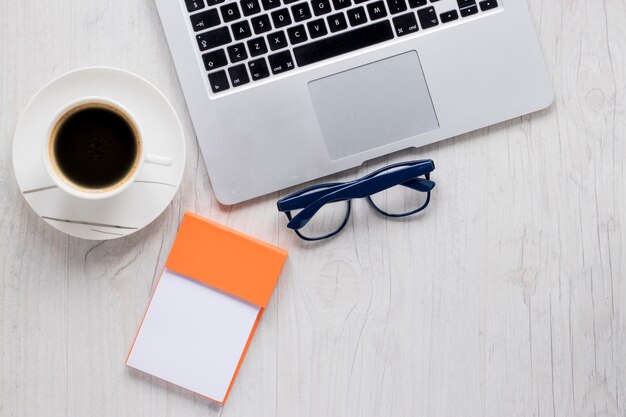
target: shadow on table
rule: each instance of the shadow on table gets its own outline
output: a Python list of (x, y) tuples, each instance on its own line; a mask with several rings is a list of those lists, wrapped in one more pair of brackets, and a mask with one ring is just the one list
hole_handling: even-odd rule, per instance
[(128, 367), (128, 373), (132, 379), (139, 380), (143, 380), (146, 385), (150, 384), (152, 386), (167, 392), (195, 402), (199, 402), (207, 405), (208, 408), (213, 411), (220, 412), (223, 406), (217, 402), (188, 390), (153, 376), (145, 373), (133, 368)]

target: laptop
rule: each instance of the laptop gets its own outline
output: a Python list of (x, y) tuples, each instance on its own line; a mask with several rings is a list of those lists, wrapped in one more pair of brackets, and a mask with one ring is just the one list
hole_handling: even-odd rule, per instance
[(233, 204), (360, 165), (366, 161), (405, 149), (423, 146), (548, 107), (553, 100), (552, 86), (525, 0), (155, 0), (216, 197), (222, 204)]

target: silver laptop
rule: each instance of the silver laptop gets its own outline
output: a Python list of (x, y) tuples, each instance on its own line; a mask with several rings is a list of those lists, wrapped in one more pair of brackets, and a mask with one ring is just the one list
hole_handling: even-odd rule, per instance
[(162, 21), (215, 194), (221, 203), (232, 204), (363, 164), (367, 160), (404, 149), (422, 146), (544, 108), (553, 101), (552, 87), (525, 0), (156, 0)]

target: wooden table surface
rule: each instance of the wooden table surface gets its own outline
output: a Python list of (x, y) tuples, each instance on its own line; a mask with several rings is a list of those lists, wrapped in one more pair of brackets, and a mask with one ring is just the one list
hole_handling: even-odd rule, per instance
[[(285, 191), (232, 207), (221, 206), (213, 196), (153, 0), (47, 0), (20, 2), (1, 0), (0, 19), (0, 417), (89, 416), (309, 416), (313, 417), (422, 416), (626, 416), (626, 259), (626, 2), (622, 0), (532, 0), (528, 1), (554, 83), (556, 102), (550, 109), (417, 150), (378, 160), (336, 177), (343, 179), (358, 177), (392, 160), (428, 157), (437, 161), (435, 201), (424, 215), (405, 221), (387, 220), (375, 214), (364, 202), (357, 202), (348, 229), (335, 239), (318, 245), (303, 244), (285, 228), (285, 219), (275, 211), (275, 202)], [(131, 70), (151, 81), (171, 100), (185, 127), (188, 152), (184, 181), (174, 201), (153, 224), (128, 238), (99, 243), (71, 238), (43, 223), (26, 204), (14, 180), (11, 157), (12, 138), (18, 117), (33, 94), (48, 81), (74, 68), (104, 64)], [(289, 250), (290, 257), (225, 408), (124, 366), (124, 361), (185, 210), (190, 210)]]

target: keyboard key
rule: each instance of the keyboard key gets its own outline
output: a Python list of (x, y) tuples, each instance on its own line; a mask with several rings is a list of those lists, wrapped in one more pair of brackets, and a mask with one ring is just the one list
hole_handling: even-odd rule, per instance
[(459, 9), (466, 8), (464, 7), (474, 6), (476, 5), (476, 1), (474, 0), (457, 0), (457, 2)]
[(244, 16), (248, 16), (261, 12), (261, 8), (258, 0), (243, 0), (240, 2), (240, 6), (243, 12)]
[(227, 23), (239, 19), (241, 16), (237, 3), (229, 3), (220, 7), (221, 14), (224, 22)]
[(497, 1), (495, 0), (487, 0), (479, 2), (481, 10), (484, 11), (490, 10), (497, 7), (498, 5)]
[(325, 35), (328, 33), (325, 23), (323, 19), (319, 19), (317, 20), (311, 21), (307, 23), (307, 28), (308, 26), (309, 33), (312, 39)]
[(270, 10), (278, 7), (281, 5), (280, 0), (262, 0), (262, 3), (264, 10)]
[(264, 58), (259, 59), (248, 62), (248, 66), (253, 81), (256, 81), (265, 78), (269, 76), (269, 70), (266, 62)]
[(476, 6), (471, 6), (459, 10), (462, 17), (467, 17), (478, 13), (478, 7)]
[(224, 45), (231, 42), (231, 37), (227, 27), (222, 27), (217, 29), (202, 33), (196, 36), (196, 37), (200, 50), (203, 51), (216, 47)]
[(218, 93), (227, 90), (229, 87), (228, 79), (224, 70), (221, 70), (216, 72), (208, 74), (209, 81), (211, 88), (214, 93)]
[(271, 50), (277, 50), (288, 46), (287, 39), (285, 34), (282, 30), (271, 34), (267, 35), (267, 40), (269, 44)]
[(423, 29), (425, 29), (436, 26), (439, 24), (436, 12), (433, 6), (427, 8), (418, 10), (417, 13), (421, 25)]
[(239, 43), (227, 47), (228, 55), (231, 63), (235, 63), (244, 60), (248, 57), (243, 43)]
[(304, 25), (298, 25), (288, 29), (287, 31), (289, 38), (291, 44), (294, 45), (303, 42), (307, 40), (306, 29), (305, 31)]
[(332, 0), (333, 4), (335, 10), (339, 10), (342, 9), (349, 7), (352, 5), (351, 0)]
[(186, 0), (185, 3), (186, 3), (187, 11), (189, 12), (193, 12), (201, 9), (204, 8), (204, 0)]
[(270, 20), (268, 15), (262, 15), (251, 18), (251, 21), (254, 32), (257, 34), (263, 33), (268, 31), (271, 30), (271, 25)]
[(227, 69), (230, 77), (231, 84), (233, 87), (237, 87), (246, 84), (250, 81), (248, 75), (246, 68), (244, 64), (241, 64)]
[(336, 35), (325, 38), (296, 47), (293, 50), (297, 64), (300, 66), (304, 66), (363, 48), (377, 44), (394, 38), (394, 34), (391, 26), (388, 21), (382, 21), (370, 25), (364, 26)]
[(192, 25), (194, 31), (199, 31), (207, 29), (216, 26), (220, 24), (220, 18), (218, 12), (214, 9), (210, 9), (203, 12), (193, 15), (190, 17)]
[(371, 1), (369, 0), (354, 0), (354, 3), (357, 4), (363, 3), (367, 1)]
[(231, 25), (231, 29), (234, 37), (237, 40), (239, 40), (252, 36), (252, 33), (249, 24), (246, 20), (242, 20)]
[(283, 3), (286, 5), (293, 3), (297, 1), (300, 1), (298, 0), (283, 0)]
[(387, 0), (387, 5), (390, 13), (392, 14), (396, 14), (404, 11), (407, 10), (407, 6), (405, 0)]
[(411, 12), (393, 18), (393, 22), (397, 36), (401, 36), (408, 35), (408, 34), (416, 32), (419, 30), (418, 26), (417, 21), (413, 12)]
[(383, 1), (376, 1), (376, 2), (368, 4), (367, 7), (370, 19), (371, 20), (375, 20), (386, 17), (387, 13)]
[(313, 11), (316, 16), (318, 16), (331, 12), (331, 8), (329, 0), (313, 0), (312, 5)]
[(247, 42), (249, 52), (252, 57), (264, 54), (268, 51), (267, 46), (263, 37), (258, 37), (260, 38), (255, 38), (248, 41)]
[(268, 56), (270, 67), (273, 74), (277, 74), (294, 69), (295, 67), (290, 51), (284, 51), (279, 53)]
[(345, 18), (343, 14), (344, 13), (336, 13), (338, 14), (331, 15), (327, 17), (327, 20), (329, 28), (331, 32), (335, 32), (346, 29), (348, 26)]
[(283, 8), (285, 9), (278, 10), (271, 13), (273, 24), (274, 22), (274, 27), (277, 28), (283, 27), (288, 25), (291, 24), (291, 18), (289, 14), (289, 12), (287, 8)]
[(204, 54), (202, 57), (206, 70), (209, 71), (216, 69), (223, 66), (227, 65), (227, 61), (225, 52), (221, 49)]
[(207, 0), (207, 3), (210, 8), (210, 6), (214, 6), (216, 5), (224, 2), (226, 0)]
[(365, 9), (361, 6), (349, 10), (346, 12), (351, 26), (355, 26), (367, 23), (367, 19)]
[(409, 0), (409, 7), (412, 8), (422, 7), (427, 5), (427, 0)]
[(309, 5), (306, 3), (302, 3), (292, 6), (291, 9), (292, 13), (295, 21), (298, 22), (311, 18), (311, 11)]
[(457, 20), (459, 16), (458, 17), (458, 12), (455, 10), (451, 10), (447, 12), (445, 12), (440, 14), (440, 19), (442, 23), (447, 23), (451, 21)]

